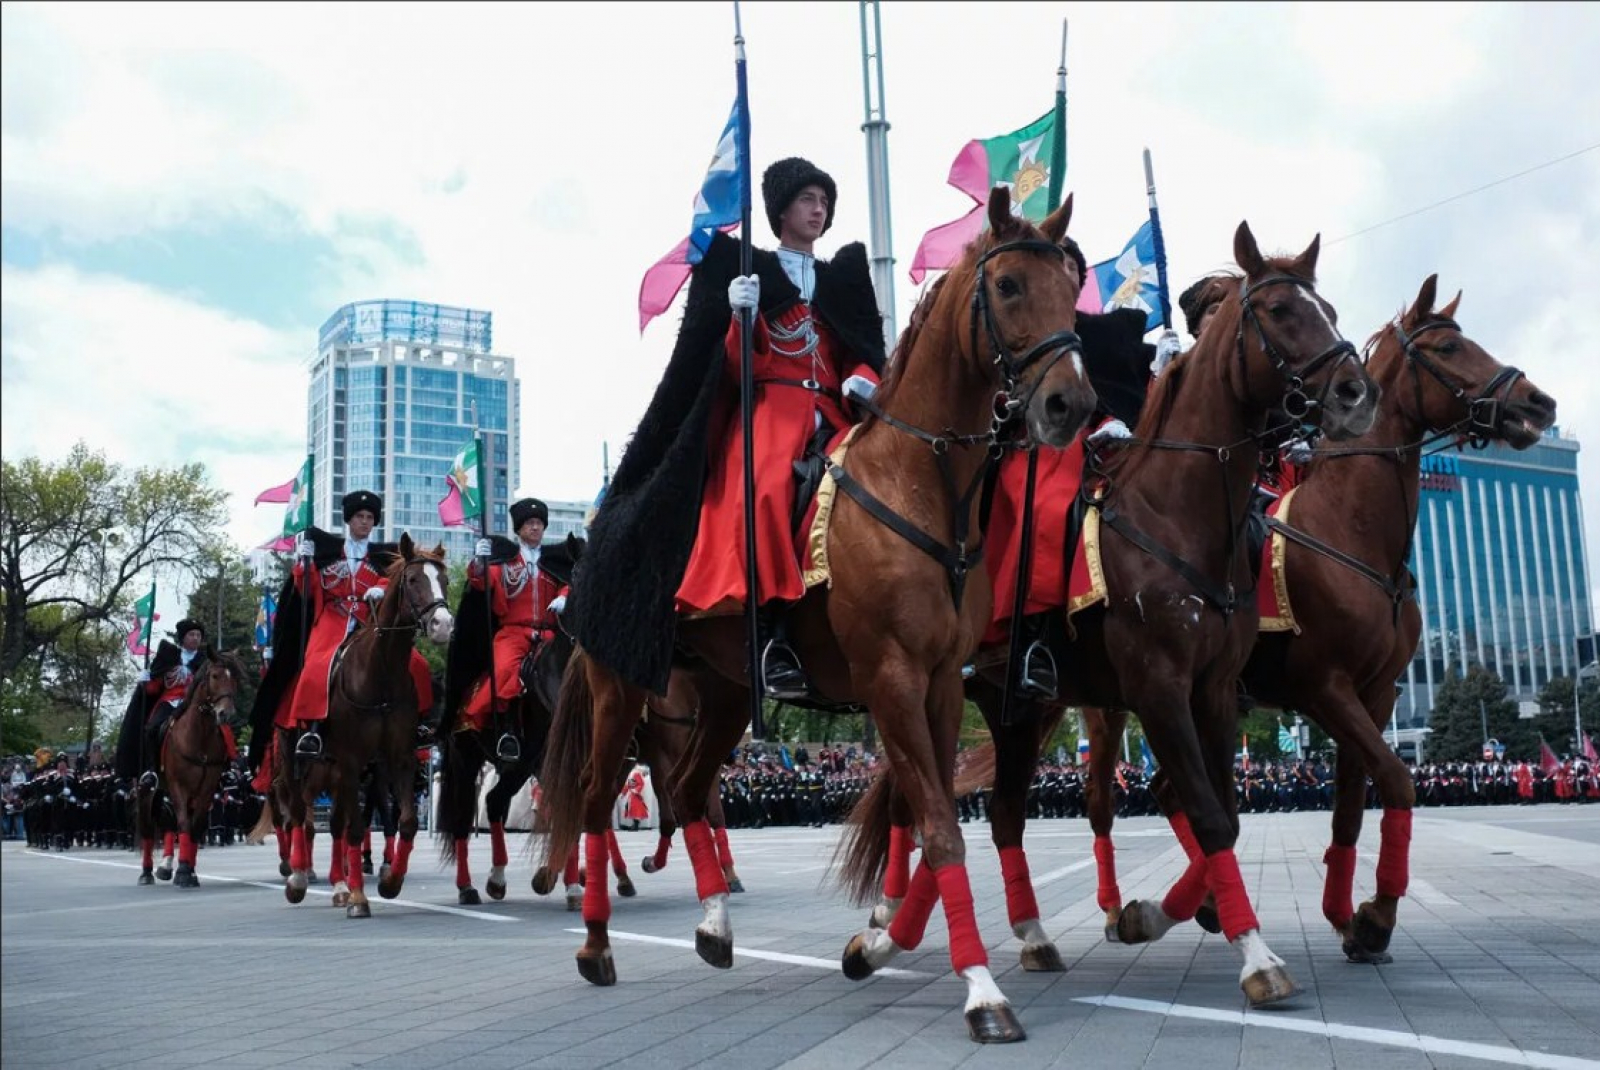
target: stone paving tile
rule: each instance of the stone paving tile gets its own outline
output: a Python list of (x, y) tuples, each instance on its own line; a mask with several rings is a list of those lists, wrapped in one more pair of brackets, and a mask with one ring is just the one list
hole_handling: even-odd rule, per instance
[[(572, 956), (582, 940), (580, 916), (526, 891), (531, 861), (514, 845), (508, 900), (458, 912), (452, 880), (423, 849), (400, 904), (374, 899), (372, 920), (352, 921), (314, 894), (300, 907), (285, 903), (270, 848), (231, 847), (202, 854), (203, 889), (137, 888), (132, 854), (108, 850), (35, 855), (8, 843), (0, 855), (0, 1063), (31, 1069), (213, 1066), (483, 1070), (624, 1065), (651, 1070), (688, 1066), (844, 1070), (860, 1066), (1026, 1070), (1048, 1067), (1305, 1070), (1523, 1065), (1539, 1054), (1594, 1060), (1600, 1051), (1600, 808), (1418, 811), (1410, 895), (1402, 904), (1391, 966), (1349, 965), (1319, 910), (1327, 814), (1244, 815), (1238, 852), (1266, 937), (1304, 990), (1289, 1010), (1237, 1019), (1191, 1016), (1242, 1011), (1238, 955), (1222, 939), (1182, 925), (1157, 944), (1134, 948), (1105, 943), (1089, 857), (1091, 838), (1081, 821), (1034, 822), (1027, 843), (1042, 915), (1069, 968), (1065, 974), (1027, 974), (1019, 968), (993, 851), (981, 826), (964, 826), (979, 921), (995, 976), (1030, 1034), (1026, 1044), (982, 1048), (965, 1039), (963, 983), (949, 973), (947, 930), (936, 912), (923, 945), (893, 964), (914, 973), (851, 984), (838, 975), (839, 952), (868, 913), (820, 881), (837, 830), (734, 830), (734, 850), (749, 892), (730, 900), (737, 949), (800, 957), (796, 962), (737, 957), (732, 971), (710, 970), (693, 953), (693, 876), (681, 852), (664, 873), (635, 876), (640, 897), (612, 902), (618, 986), (598, 990), (578, 979)], [(1117, 824), (1119, 877), (1125, 898), (1158, 897), (1183, 868), (1182, 854), (1158, 822), (1138, 818)], [(1418, 1051), (1350, 1028), (1444, 1037), (1486, 1045), (1491, 1060)], [(1371, 895), (1378, 815), (1370, 813), (1355, 885), (1359, 899)], [(621, 834), (625, 857), (636, 859), (654, 847), (654, 832)], [(1146, 1001), (1135, 1009), (1084, 1002), (1106, 997)], [(637, 941), (625, 933), (680, 942), (680, 947)], [(1307, 1022), (1315, 1034), (1265, 1027)]]

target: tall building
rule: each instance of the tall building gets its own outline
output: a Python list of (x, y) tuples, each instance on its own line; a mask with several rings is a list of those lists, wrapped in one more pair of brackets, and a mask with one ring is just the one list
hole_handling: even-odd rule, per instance
[(513, 358), (492, 354), (492, 316), (489, 312), (399, 300), (376, 300), (351, 303), (337, 310), (322, 327), (309, 387), (307, 440), (314, 459), (315, 524), (328, 530), (342, 529), (341, 499), (349, 490), (369, 489), (383, 496), (384, 518), (373, 537), (395, 542), (403, 531), (427, 547), (442, 541), (453, 556), (469, 554), (477, 531), (442, 526), (437, 510), (453, 458), (477, 430), (483, 441), (486, 504), (491, 532), (508, 531), (508, 496), (520, 481), (520, 388)]
[(1418, 520), (1411, 558), (1425, 630), (1416, 655), (1407, 669), (1395, 715), (1400, 728), (1423, 728), (1445, 673), (1478, 663), (1498, 674), (1525, 712), (1532, 713), (1540, 690), (1553, 678), (1572, 677), (1594, 661), (1593, 620), (1577, 470), (1578, 441), (1554, 427), (1536, 445), (1522, 452), (1501, 446), (1424, 457)]

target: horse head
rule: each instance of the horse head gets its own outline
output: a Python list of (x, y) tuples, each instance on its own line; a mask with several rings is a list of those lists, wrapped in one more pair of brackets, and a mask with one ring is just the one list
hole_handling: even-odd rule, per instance
[(425, 631), (430, 639), (441, 645), (447, 644), (452, 636), (454, 621), (447, 603), (449, 579), (444, 559), (445, 551), (441, 543), (430, 552), (417, 546), (408, 534), (403, 532), (400, 542), (400, 557), (391, 568), (391, 580), (384, 600), (388, 613), (394, 618), (385, 623), (402, 626), (412, 626)]
[(1369, 342), (1369, 371), (1395, 398), (1395, 404), (1425, 431), (1455, 432), (1479, 446), (1498, 439), (1519, 450), (1532, 446), (1556, 418), (1556, 400), (1538, 389), (1519, 369), (1502, 363), (1462, 331), (1454, 316), (1461, 300), (1460, 292), (1445, 307), (1436, 311), (1437, 275), (1430, 275), (1424, 282), (1413, 305), (1386, 325)]
[(202, 714), (209, 714), (220, 724), (235, 719), (236, 701), (244, 676), (243, 666), (237, 656), (227, 651), (220, 652), (207, 645), (205, 663), (191, 685), (189, 700)]
[(1354, 347), (1337, 329), (1337, 312), (1315, 289), (1315, 268), (1320, 249), (1320, 234), (1297, 257), (1263, 257), (1247, 222), (1241, 222), (1235, 234), (1235, 260), (1244, 273), (1237, 296), (1224, 303), (1217, 315), (1236, 319), (1235, 338), (1244, 394), (1269, 409), (1277, 408), (1301, 425), (1319, 429), (1331, 439), (1344, 440), (1366, 433), (1375, 421), (1380, 389), (1367, 373)]

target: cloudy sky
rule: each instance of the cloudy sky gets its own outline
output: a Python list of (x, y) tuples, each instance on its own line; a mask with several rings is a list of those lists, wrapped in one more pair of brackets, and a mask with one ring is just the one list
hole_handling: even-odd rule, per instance
[[(517, 358), (524, 393), (523, 493), (586, 500), (600, 485), (602, 441), (620, 450), (655, 385), (676, 331), (676, 310), (638, 333), (637, 292), (642, 272), (685, 234), (693, 198), (733, 98), (732, 4), (6, 4), (3, 11), (0, 219), (4, 456), (61, 456), (78, 438), (131, 465), (203, 461), (234, 498), (230, 534), (248, 548), (277, 528), (280, 510), (250, 505), (256, 491), (289, 478), (303, 455), (306, 370), (321, 322), (344, 302), (388, 296), (492, 310), (497, 351)], [(1600, 529), (1600, 351), (1591, 295), (1600, 258), (1600, 82), (1593, 74), (1600, 10), (1590, 5), (888, 3), (881, 6), (899, 323), (918, 297), (906, 274), (921, 233), (970, 207), (944, 178), (963, 143), (1020, 128), (1052, 106), (1062, 18), (1070, 20), (1068, 189), (1077, 194), (1073, 231), (1094, 261), (1114, 255), (1145, 216), (1140, 149), (1153, 151), (1171, 274), (1178, 286), (1231, 260), (1231, 233), (1246, 218), (1264, 247), (1296, 250), (1323, 234), (1322, 288), (1358, 341), (1410, 300), (1427, 274), (1438, 271), (1444, 292), (1466, 291), (1460, 315), (1467, 331), (1559, 399), (1561, 425), (1580, 436), (1591, 555)], [(798, 153), (832, 172), (841, 190), (835, 223), (819, 251), (868, 236), (859, 4), (745, 3), (755, 167)]]

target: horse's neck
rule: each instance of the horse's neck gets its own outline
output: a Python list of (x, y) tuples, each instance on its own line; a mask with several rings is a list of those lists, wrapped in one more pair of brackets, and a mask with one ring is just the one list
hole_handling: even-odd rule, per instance
[[(1302, 501), (1309, 497), (1326, 500), (1339, 516), (1349, 518), (1338, 527), (1352, 542), (1341, 548), (1358, 554), (1365, 562), (1389, 572), (1399, 567), (1407, 551), (1418, 514), (1420, 490), (1420, 443), (1428, 430), (1407, 406), (1405, 371), (1405, 361), (1393, 361), (1384, 366), (1389, 369), (1379, 382), (1381, 392), (1377, 417), (1370, 432), (1358, 439), (1325, 447), (1334, 455), (1314, 463), (1298, 495)], [(1384, 450), (1380, 453), (1337, 456), (1340, 448)]]

